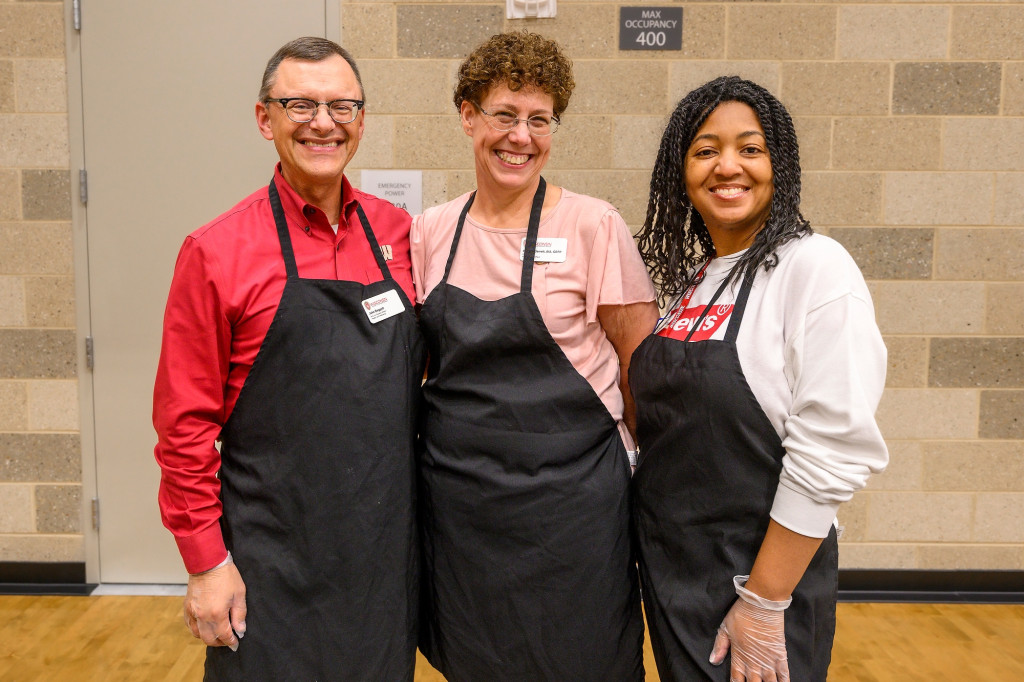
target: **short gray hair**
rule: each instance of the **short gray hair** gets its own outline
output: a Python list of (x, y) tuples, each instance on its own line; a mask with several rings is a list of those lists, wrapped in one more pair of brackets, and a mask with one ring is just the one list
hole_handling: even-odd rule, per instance
[(270, 95), (270, 90), (274, 84), (279, 66), (286, 59), (293, 59), (301, 61), (318, 62), (323, 61), (334, 55), (338, 55), (345, 59), (353, 71), (360, 88), (360, 99), (366, 99), (360, 74), (354, 59), (349, 52), (335, 42), (324, 38), (313, 36), (308, 36), (295, 39), (287, 43), (276, 52), (267, 63), (258, 97), (260, 102), (266, 103)]

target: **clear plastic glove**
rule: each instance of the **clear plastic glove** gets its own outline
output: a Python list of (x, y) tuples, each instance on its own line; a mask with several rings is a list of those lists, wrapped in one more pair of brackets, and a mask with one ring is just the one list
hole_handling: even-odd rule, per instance
[(183, 607), (185, 623), (195, 637), (202, 640), (207, 646), (227, 646), (233, 651), (237, 651), (240, 638), (244, 637), (246, 626), (245, 585), (229, 554), (225, 562), (213, 569), (202, 573), (190, 575)]
[(732, 651), (730, 677), (730, 682), (790, 682), (784, 627), (784, 611), (790, 604), (792, 600), (777, 602), (761, 598), (743, 587), (748, 576), (737, 576), (734, 581), (738, 597), (719, 628), (710, 659), (712, 665), (720, 665), (731, 647)]

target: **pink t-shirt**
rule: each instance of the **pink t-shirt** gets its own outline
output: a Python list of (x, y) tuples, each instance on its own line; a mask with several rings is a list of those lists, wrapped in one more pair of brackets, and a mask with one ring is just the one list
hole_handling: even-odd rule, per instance
[[(564, 262), (536, 262), (531, 289), (549, 332), (576, 370), (590, 383), (615, 420), (621, 421), (623, 410), (617, 354), (597, 319), (599, 305), (624, 305), (655, 300), (655, 292), (631, 234), (617, 210), (607, 202), (563, 189), (560, 200), (540, 222), (538, 239), (565, 239)], [(484, 300), (497, 300), (519, 292), (522, 271), (521, 248), (528, 229), (499, 229), (480, 224), (467, 216), (448, 282)], [(459, 216), (470, 194), (466, 194), (452, 201), (429, 209), (413, 219), (410, 235), (413, 276), (418, 303), (423, 303), (442, 278)], [(620, 428), (627, 448), (634, 447), (624, 428)]]

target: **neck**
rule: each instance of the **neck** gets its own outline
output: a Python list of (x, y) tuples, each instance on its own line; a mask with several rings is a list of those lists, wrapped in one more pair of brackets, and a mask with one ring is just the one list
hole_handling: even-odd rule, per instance
[(340, 216), (342, 196), (341, 198), (342, 180), (340, 175), (336, 183), (328, 186), (322, 184), (310, 185), (299, 184), (285, 175), (285, 179), (303, 201), (318, 208), (324, 212), (331, 225), (338, 224)]
[[(478, 188), (470, 214), (476, 221), (497, 229), (521, 229), (528, 226), (535, 194), (540, 180), (529, 187), (512, 191), (494, 191), (487, 188)], [(542, 216), (546, 214), (559, 200), (561, 193), (560, 188), (548, 183), (546, 187)]]

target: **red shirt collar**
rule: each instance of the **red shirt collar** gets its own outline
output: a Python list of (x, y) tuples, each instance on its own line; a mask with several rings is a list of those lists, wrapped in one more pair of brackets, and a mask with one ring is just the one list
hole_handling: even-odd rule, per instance
[[(302, 199), (283, 177), (280, 161), (275, 167), (274, 174), (275, 184), (278, 190), (286, 216), (303, 216), (304, 220), (309, 221), (312, 214), (317, 213), (326, 221), (326, 217), (322, 210)], [(347, 217), (354, 208), (357, 202), (353, 189), (347, 177), (342, 175), (342, 208), (340, 220), (342, 223), (347, 222)]]

